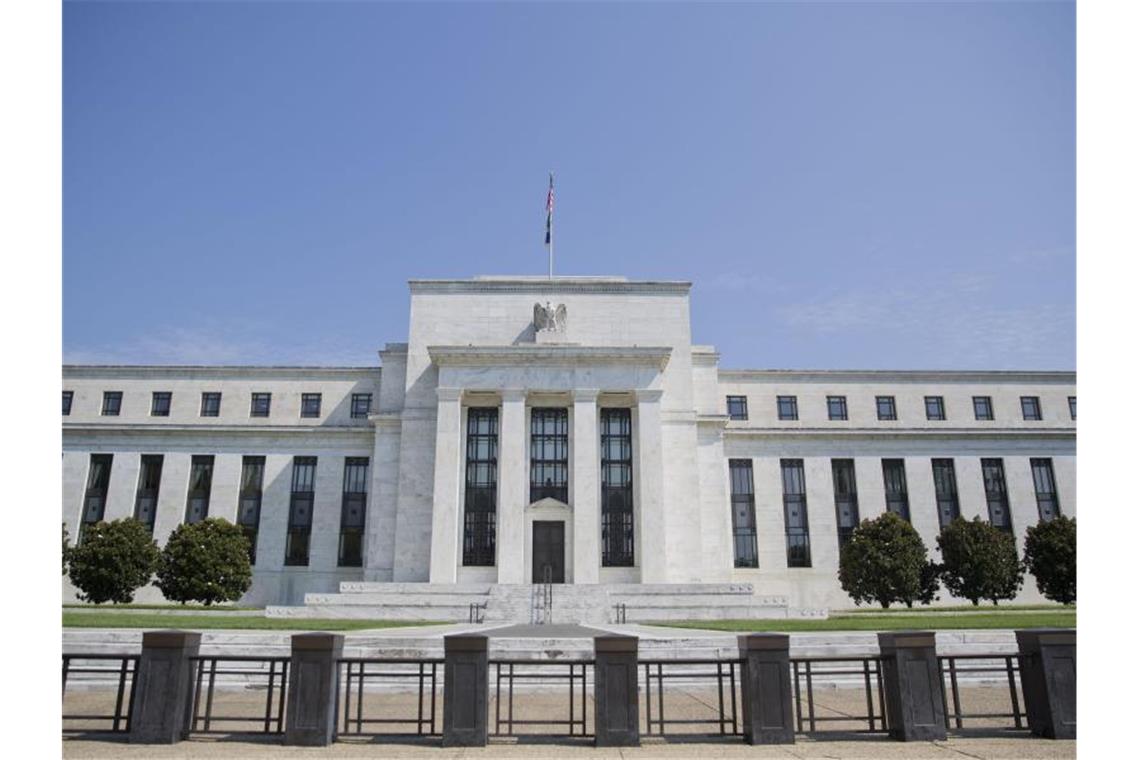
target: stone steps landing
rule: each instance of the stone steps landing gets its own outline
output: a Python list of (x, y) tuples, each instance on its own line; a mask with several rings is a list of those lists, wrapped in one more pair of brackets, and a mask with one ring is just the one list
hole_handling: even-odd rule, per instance
[[(266, 608), (266, 616), (277, 618), (340, 618), (468, 622), (471, 604), (481, 605), (482, 620), (489, 624), (541, 622), (541, 586), (530, 584), (455, 584), (342, 582), (338, 594), (306, 594), (304, 606), (274, 606)], [(756, 595), (751, 584), (728, 583), (724, 584), (553, 584), (550, 622), (595, 624), (618, 623), (624, 606), (624, 623), (695, 619), (825, 617), (827, 611), (788, 609), (786, 596)]]

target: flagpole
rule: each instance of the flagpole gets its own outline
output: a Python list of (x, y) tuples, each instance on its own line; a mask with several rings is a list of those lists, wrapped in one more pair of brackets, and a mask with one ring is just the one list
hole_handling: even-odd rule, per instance
[[(548, 279), (553, 279), (553, 242), (554, 238), (553, 231), (553, 214), (551, 208), (550, 215), (550, 224), (548, 250)], [(550, 176), (550, 191), (553, 192), (553, 174), (551, 171)]]

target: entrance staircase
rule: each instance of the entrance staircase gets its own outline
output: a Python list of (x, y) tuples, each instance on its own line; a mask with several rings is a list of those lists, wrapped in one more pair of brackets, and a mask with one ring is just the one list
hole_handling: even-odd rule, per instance
[(339, 594), (306, 594), (304, 606), (270, 606), (265, 615), (275, 618), (343, 618), (438, 621), (442, 622), (614, 624), (686, 620), (814, 618), (826, 617), (826, 610), (788, 608), (786, 596), (756, 595), (751, 584), (730, 583), (718, 584), (457, 584), (341, 582)]

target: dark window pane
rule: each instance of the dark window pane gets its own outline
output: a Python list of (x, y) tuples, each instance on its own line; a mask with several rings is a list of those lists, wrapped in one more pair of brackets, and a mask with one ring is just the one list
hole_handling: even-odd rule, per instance
[(780, 420), (798, 420), (798, 405), (796, 396), (777, 396), (778, 416)]
[(811, 567), (810, 538), (808, 523), (807, 505), (803, 466), (803, 461), (799, 459), (781, 459), (781, 471), (784, 493), (785, 526), (788, 567)]
[(103, 393), (103, 403), (101, 412), (103, 416), (118, 416), (120, 413), (122, 398), (122, 392), (116, 391), (108, 391)]
[(197, 455), (192, 457), (185, 520), (188, 524), (200, 522), (208, 516), (214, 457), (210, 455)]
[(543, 498), (554, 498), (564, 503), (568, 503), (568, 410), (564, 408), (536, 408), (531, 410), (531, 465), (530, 498), (531, 504)]
[(83, 531), (87, 526), (103, 520), (113, 456), (109, 454), (92, 454), (90, 457), (87, 484), (85, 491), (84, 501), (79, 540), (82, 541)]
[(1023, 419), (1029, 421), (1038, 421), (1042, 419), (1039, 398), (1035, 396), (1022, 396), (1021, 401)]
[(202, 392), (200, 417), (218, 417), (220, 412), (221, 392)]
[(367, 418), (371, 410), (372, 393), (352, 393), (351, 410), (351, 417), (357, 419)]
[(1070, 411), (1071, 419), (1075, 421), (1077, 417), (1077, 401), (1075, 396), (1069, 396), (1068, 399), (1069, 407)]
[(294, 458), (286, 546), (285, 565), (307, 566), (309, 562), (309, 545), (313, 515), (315, 480), (317, 457), (298, 456)]
[(936, 502), (940, 527), (945, 527), (960, 514), (954, 464), (953, 459), (932, 459), (932, 465), (935, 488)]
[(172, 396), (171, 392), (154, 392), (152, 396), (151, 416), (169, 416)]
[(607, 566), (634, 566), (634, 532), (633, 513), (631, 417), (629, 408), (601, 409), (602, 531), (602, 565)]
[(1038, 506), (1040, 521), (1046, 521), (1051, 520), (1060, 515), (1061, 511), (1058, 499), (1051, 458), (1032, 458), (1030, 462)]
[(891, 396), (878, 396), (876, 399), (877, 415), (879, 420), (897, 420), (895, 401), (895, 397)]
[(244, 456), (242, 464), (242, 469), (239, 492), (238, 522), (249, 542), (250, 563), (255, 565), (264, 475), (265, 456)]
[(467, 423), (466, 464), (464, 508), (463, 559), (464, 566), (493, 566), (495, 562), (495, 542), (497, 487), (498, 408), (479, 408), (473, 407), (468, 409)]
[(839, 545), (840, 549), (849, 541), (855, 528), (859, 522), (859, 513), (854, 461), (850, 459), (832, 459), (832, 469)]
[(904, 460), (900, 459), (882, 459), (886, 505), (887, 510), (896, 514), (909, 522), (910, 518), (907, 485)]
[(992, 405), (992, 399), (988, 396), (975, 396), (973, 399), (974, 411), (976, 420), (994, 420)]
[(301, 400), (301, 417), (306, 418), (315, 418), (320, 416), (321, 404), (321, 394), (317, 393), (303, 393)]
[(747, 398), (744, 396), (727, 396), (727, 409), (730, 419), (735, 420), (748, 420), (747, 403)]
[(828, 396), (827, 400), (829, 420), (847, 420), (846, 396)]
[(270, 413), (271, 397), (271, 393), (251, 393), (251, 406), (250, 417), (268, 417)]
[(998, 458), (985, 458), (981, 460), (984, 489), (987, 502), (989, 517), (991, 524), (1007, 532), (1012, 532), (1012, 525), (1002, 459)]
[(62, 415), (65, 416), (70, 415), (73, 397), (73, 391), (62, 391)]
[(345, 567), (358, 567), (362, 565), (362, 539), (365, 522), (369, 460), (365, 457), (350, 457), (345, 459), (345, 467), (342, 502), (341, 529), (338, 552), (338, 565)]
[(734, 563), (736, 567), (757, 567), (758, 563), (752, 461), (748, 459), (730, 459), (729, 464), (731, 491), (732, 517), (734, 547)]
[(943, 396), (925, 396), (926, 416), (928, 420), (945, 420), (945, 414)]
[(134, 518), (145, 525), (152, 534), (153, 532), (163, 464), (164, 459), (163, 455), (142, 455), (140, 462), (140, 472), (136, 496)]

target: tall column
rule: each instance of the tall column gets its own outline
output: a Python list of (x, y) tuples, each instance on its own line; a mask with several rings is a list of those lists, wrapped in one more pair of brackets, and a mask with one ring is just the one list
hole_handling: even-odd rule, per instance
[(573, 582), (577, 584), (597, 583), (599, 579), (600, 555), (600, 491), (599, 476), (600, 468), (597, 397), (598, 389), (578, 389), (573, 392), (573, 461), (572, 466), (573, 492)]
[(460, 513), (459, 456), (461, 445), (460, 425), (461, 417), (461, 390), (454, 388), (437, 388), (438, 401), (436, 431), (430, 569), (429, 581), (433, 583), (455, 583), (457, 578), (457, 557)]
[(525, 391), (520, 389), (503, 389), (502, 404), (498, 459), (497, 550), (498, 582), (516, 584), (525, 582), (524, 552), (525, 548), (525, 529), (524, 508), (528, 501), (526, 490), (528, 470)]
[(638, 480), (637, 484), (640, 537), (640, 557), (638, 563), (641, 569), (641, 583), (666, 583), (667, 557), (665, 516), (664, 511), (664, 477), (660, 404), (662, 390), (640, 389), (636, 392), (638, 417), (638, 436), (634, 445), (638, 464)]

